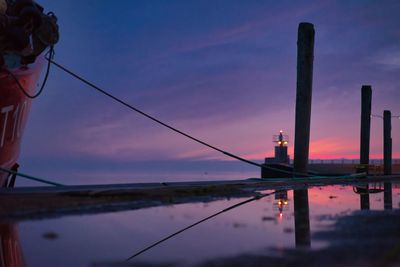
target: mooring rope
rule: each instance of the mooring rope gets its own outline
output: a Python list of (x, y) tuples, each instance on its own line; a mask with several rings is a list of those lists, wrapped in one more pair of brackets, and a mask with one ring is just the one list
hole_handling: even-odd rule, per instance
[(136, 112), (157, 123), (171, 130), (196, 142), (209, 148), (219, 152), (227, 156), (235, 159), (258, 167), (275, 171), (286, 174), (310, 177), (315, 176), (306, 173), (302, 173), (287, 171), (272, 167), (261, 164), (244, 158), (228, 152), (221, 149), (197, 138), (174, 127), (135, 107), (123, 100), (110, 93), (91, 82), (67, 68), (56, 62), (52, 58), (46, 57), (48, 61), (63, 71), (104, 95), (123, 105), (131, 110)]
[[(46, 72), (41, 86), (39, 90), (34, 95), (30, 95), (27, 91), (22, 85), (19, 81), (17, 77), (9, 70), (6, 67), (5, 70), (14, 80), (18, 87), (22, 92), (25, 96), (31, 99), (34, 99), (40, 96), (44, 89), (47, 82), (50, 71), (51, 62), (49, 61), (48, 60)], [(54, 56), (54, 47), (52, 46), (50, 46), (50, 48), (46, 55), (47, 57), (48, 55), (51, 60)]]
[[(371, 114), (371, 117), (379, 118), (383, 119), (385, 117), (381, 115)], [(391, 118), (395, 118), (400, 119), (400, 115), (392, 115)]]
[(233, 205), (220, 211), (200, 220), (174, 233), (169, 235), (162, 239), (150, 245), (134, 254), (125, 260), (128, 261), (140, 255), (158, 245), (164, 242), (193, 227), (200, 224), (221, 214), (251, 202), (258, 200), (276, 193), (277, 192), (281, 191), (282, 190), (277, 190), (272, 192), (264, 194), (259, 195)]
[(8, 169), (1, 167), (0, 166), (0, 171), (7, 172), (7, 173), (16, 175), (20, 177), (22, 177), (26, 179), (36, 181), (42, 183), (51, 185), (56, 186), (65, 186), (65, 185), (58, 183), (50, 181), (46, 179), (41, 178), (26, 174), (9, 169)]

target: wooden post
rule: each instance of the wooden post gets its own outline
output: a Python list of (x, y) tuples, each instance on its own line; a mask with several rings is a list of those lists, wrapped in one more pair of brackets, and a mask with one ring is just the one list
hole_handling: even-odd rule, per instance
[(391, 128), (391, 113), (389, 110), (385, 110), (383, 114), (384, 126), (384, 175), (390, 175), (392, 172), (392, 149)]
[[(314, 39), (315, 33), (313, 24), (309, 23), (300, 23), (298, 28), (297, 55), (297, 77), (296, 100), (295, 129), (294, 156), (293, 164), (295, 173), (308, 173), (308, 168), (309, 147), (312, 92), (313, 66), (314, 50)], [(294, 190), (295, 229), (296, 246), (310, 246), (310, 232), (308, 198), (308, 190)]]
[(309, 143), (310, 135), (311, 104), (312, 98), (313, 61), (314, 55), (314, 39), (315, 33), (313, 24), (309, 23), (300, 23), (298, 28), (297, 55), (297, 80), (296, 103), (295, 128), (294, 157), (294, 172), (301, 173), (307, 173), (308, 169)]
[(371, 108), (372, 90), (370, 85), (363, 85), (361, 89), (361, 99), (362, 97), (361, 106), (361, 122), (360, 145), (360, 164), (365, 165), (369, 164), (369, 159), (370, 137), (370, 130), (371, 112)]
[[(369, 165), (369, 159), (370, 137), (370, 131), (371, 111), (372, 93), (372, 89), (370, 85), (363, 85), (361, 89), (361, 118), (360, 141), (360, 164), (364, 165)], [(360, 208), (363, 210), (370, 210), (370, 203), (369, 194), (360, 195)], [(360, 168), (359, 172), (368, 171), (368, 168)], [(368, 184), (365, 184), (366, 190), (369, 188)]]

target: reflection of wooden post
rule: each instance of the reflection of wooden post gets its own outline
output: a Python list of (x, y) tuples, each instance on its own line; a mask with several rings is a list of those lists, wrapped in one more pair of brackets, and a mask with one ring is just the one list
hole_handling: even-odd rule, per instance
[[(369, 194), (367, 193), (363, 194), (361, 194), (360, 197), (360, 209), (363, 210), (369, 210), (370, 208), (370, 201)], [(365, 188), (366, 188), (367, 192), (368, 191), (369, 187), (368, 183)]]
[(309, 144), (310, 134), (311, 105), (312, 95), (313, 62), (314, 54), (314, 37), (315, 33), (313, 24), (309, 23), (300, 23), (298, 28), (297, 55), (297, 81), (295, 127), (294, 159), (294, 172), (301, 173), (307, 173), (308, 169)]
[(392, 184), (390, 183), (384, 183), (384, 209), (387, 210), (391, 210), (392, 208)]
[(384, 126), (384, 175), (390, 175), (392, 172), (392, 149), (391, 128), (391, 113), (389, 110), (385, 110), (383, 114)]
[(363, 85), (361, 89), (361, 96), (362, 100), (361, 107), (361, 123), (360, 146), (360, 164), (365, 165), (369, 164), (369, 157), (370, 135), (370, 129), (371, 111), (371, 107), (372, 91), (371, 86), (367, 85)]
[(294, 199), (295, 233), (295, 237), (296, 247), (310, 247), (311, 243), (310, 238), (310, 232), (309, 213), (308, 192), (307, 188), (302, 190), (294, 190)]

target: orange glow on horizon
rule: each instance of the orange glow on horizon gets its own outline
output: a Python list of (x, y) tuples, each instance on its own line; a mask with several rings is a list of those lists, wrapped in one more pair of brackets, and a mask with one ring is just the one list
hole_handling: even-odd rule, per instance
[[(318, 140), (311, 140), (310, 145), (309, 159), (320, 159), (324, 160), (337, 159), (359, 159), (359, 143), (352, 140), (344, 140), (340, 138), (325, 138)], [(270, 149), (269, 151), (242, 155), (245, 158), (254, 160), (258, 160), (274, 156), (274, 150)], [(383, 159), (383, 152), (381, 153), (370, 153), (370, 159)], [(294, 146), (288, 147), (288, 153), (293, 160)], [(392, 158), (400, 158), (400, 152), (393, 151)]]

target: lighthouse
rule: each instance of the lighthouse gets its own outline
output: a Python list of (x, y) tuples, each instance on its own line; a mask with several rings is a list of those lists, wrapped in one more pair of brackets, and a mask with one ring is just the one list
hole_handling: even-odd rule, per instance
[(273, 135), (273, 139), (272, 141), (276, 144), (274, 148), (275, 153), (274, 157), (269, 157), (265, 158), (265, 162), (263, 165), (267, 167), (271, 167), (275, 169), (281, 169), (286, 172), (281, 172), (267, 168), (261, 168), (261, 178), (284, 177), (288, 177), (287, 173), (292, 171), (292, 167), (289, 166), (290, 162), (290, 158), (288, 154), (289, 135), (284, 135), (281, 129), (278, 135)]
[(288, 148), (287, 146), (289, 142), (289, 138), (288, 135), (284, 135), (282, 130), (280, 130), (279, 135), (273, 135), (273, 142), (276, 143), (275, 150), (275, 156), (273, 157), (265, 158), (265, 164), (289, 164), (290, 162), (290, 158), (288, 155)]

